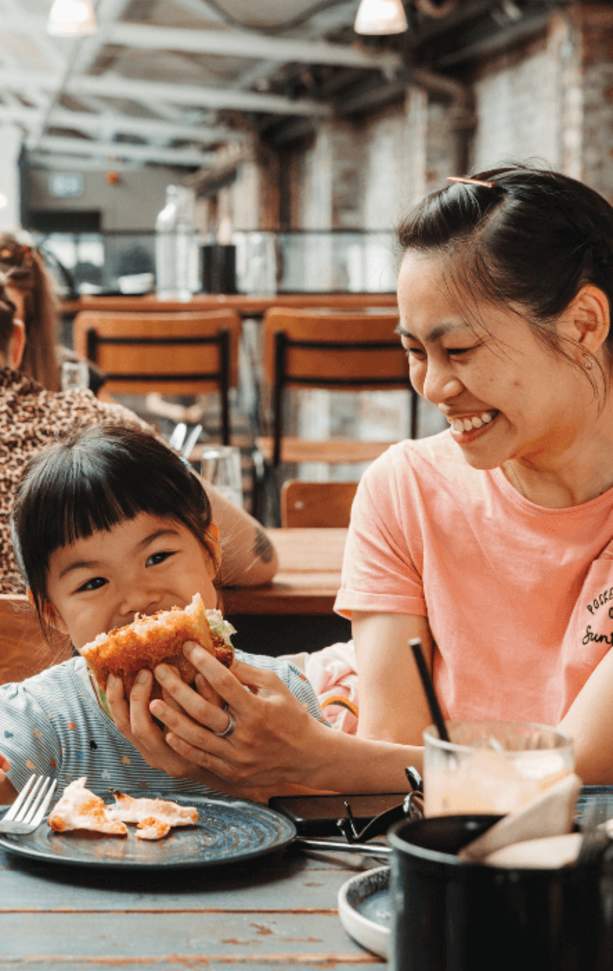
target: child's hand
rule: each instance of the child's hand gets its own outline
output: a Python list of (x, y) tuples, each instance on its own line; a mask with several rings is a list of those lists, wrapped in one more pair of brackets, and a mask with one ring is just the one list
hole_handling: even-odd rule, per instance
[(11, 768), (10, 764), (6, 758), (0, 753), (0, 784), (4, 782), (7, 778), (6, 773)]
[[(151, 767), (165, 772), (173, 778), (191, 778), (216, 790), (224, 787), (222, 781), (197, 765), (182, 758), (170, 748), (165, 739), (165, 733), (153, 719), (149, 710), (153, 681), (152, 672), (145, 670), (139, 673), (144, 676), (134, 684), (129, 699), (126, 699), (121, 678), (110, 676), (107, 682), (106, 695), (113, 719), (120, 730)], [(164, 692), (166, 703), (178, 707), (171, 697)], [(249, 791), (241, 794), (253, 797)]]

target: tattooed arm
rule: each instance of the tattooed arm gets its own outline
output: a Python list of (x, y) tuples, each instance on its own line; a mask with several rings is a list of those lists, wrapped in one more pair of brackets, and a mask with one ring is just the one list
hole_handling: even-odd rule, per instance
[(204, 483), (206, 491), (211, 503), (213, 518), (219, 528), (222, 548), (222, 560), (219, 577), (220, 585), (256, 585), (269, 582), (274, 576), (277, 570), (277, 554), (264, 529), (258, 521), (226, 499), (210, 483)]

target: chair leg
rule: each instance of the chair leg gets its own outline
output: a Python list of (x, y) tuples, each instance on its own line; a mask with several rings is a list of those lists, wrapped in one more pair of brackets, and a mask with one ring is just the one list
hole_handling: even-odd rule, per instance
[(265, 526), (280, 526), (280, 496), (279, 473), (272, 464), (267, 461), (257, 448), (252, 453), (254, 472), (253, 499), (253, 515)]

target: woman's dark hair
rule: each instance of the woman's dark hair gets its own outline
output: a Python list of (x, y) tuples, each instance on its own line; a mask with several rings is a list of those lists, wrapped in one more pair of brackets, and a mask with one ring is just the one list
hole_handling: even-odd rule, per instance
[(11, 526), (17, 560), (25, 580), (31, 590), (40, 619), (46, 595), (47, 575), (50, 558), (54, 551), (101, 530), (108, 530), (118, 523), (144, 513), (170, 518), (181, 523), (206, 547), (205, 534), (211, 522), (210, 504), (200, 480), (177, 455), (152, 435), (123, 427), (99, 426), (76, 434), (64, 442), (47, 447), (30, 460), (20, 481), (13, 508)]
[[(476, 174), (469, 178), (484, 184), (457, 182), (431, 194), (418, 204), (398, 228), (398, 239), (402, 250), (437, 251), (449, 257), (449, 267), (456, 286), (493, 302), (520, 305), (525, 308), (539, 335), (556, 351), (566, 354), (550, 324), (564, 311), (583, 284), (592, 283), (605, 293), (613, 311), (613, 207), (599, 194), (584, 184), (557, 172), (521, 165), (508, 165)], [(613, 336), (610, 332), (607, 347), (613, 353)]]
[(7, 354), (13, 330), (13, 324), (16, 308), (13, 302), (9, 299), (1, 281), (0, 283), (0, 355), (4, 356)]

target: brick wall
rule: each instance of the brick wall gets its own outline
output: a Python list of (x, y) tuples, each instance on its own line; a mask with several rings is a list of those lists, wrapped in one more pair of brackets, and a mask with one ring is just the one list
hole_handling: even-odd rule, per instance
[(577, 8), (573, 14), (573, 24), (581, 42), (577, 44), (582, 95), (582, 165), (580, 177), (605, 196), (613, 204), (613, 8), (609, 4)]
[(442, 91), (415, 85), (408, 88), (404, 101), (351, 123), (344, 121), (326, 122), (312, 144), (295, 148), (291, 186), (291, 225), (295, 228), (358, 227), (372, 229), (392, 228), (411, 202), (444, 182), (446, 176), (470, 168), (485, 168), (502, 161), (532, 159), (542, 161), (585, 181), (613, 200), (613, 10), (610, 4), (580, 5), (555, 14), (539, 36), (479, 62), (467, 75), (464, 83), (474, 99), (475, 127), (469, 140), (468, 157), (464, 162), (463, 123), (458, 120), (458, 105)]

